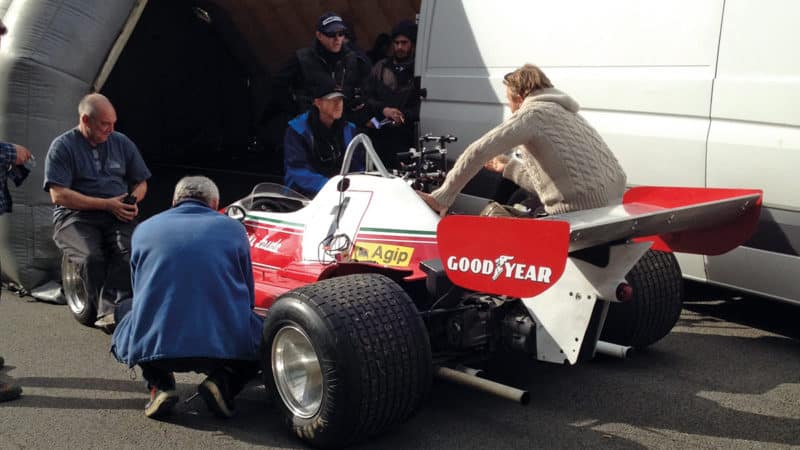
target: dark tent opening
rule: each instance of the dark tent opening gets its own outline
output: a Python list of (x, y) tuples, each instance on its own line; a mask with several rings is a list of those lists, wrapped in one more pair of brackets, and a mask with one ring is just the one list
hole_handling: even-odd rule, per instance
[[(175, 0), (149, 2), (102, 90), (114, 102), (118, 115), (117, 129), (134, 139), (153, 174), (147, 199), (142, 205), (142, 215), (146, 217), (169, 207), (172, 188), (179, 178), (188, 174), (204, 174), (215, 180), (220, 187), (222, 205), (248, 194), (256, 182), (267, 181), (281, 182), (283, 166), (280, 144), (287, 118), (270, 110), (270, 74), (279, 68), (291, 52), (312, 42), (316, 17), (324, 10), (343, 6), (318, 4), (311, 8), (287, 10), (274, 2), (253, 1), (229, 2)], [(419, 0), (409, 0), (383, 10), (352, 0), (341, 12), (361, 34), (366, 47), (380, 31), (388, 31), (395, 21), (413, 16), (419, 9)]]
[(118, 114), (117, 128), (134, 140), (154, 174), (148, 200), (143, 207), (155, 213), (168, 207), (172, 186), (182, 175), (203, 173), (215, 179), (221, 187), (223, 204), (246, 194), (257, 181), (277, 181), (281, 171), (281, 160), (255, 140), (269, 92), (266, 86), (267, 75), (224, 11), (209, 4), (200, 9), (191, 1), (149, 2), (102, 91), (115, 103)]

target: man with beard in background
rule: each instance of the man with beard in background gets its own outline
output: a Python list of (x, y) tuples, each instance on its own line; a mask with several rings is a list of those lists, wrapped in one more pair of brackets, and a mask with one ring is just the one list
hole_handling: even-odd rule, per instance
[(373, 67), (366, 85), (365, 94), (367, 101), (367, 109), (373, 117), (368, 124), (369, 134), (378, 153), (387, 168), (400, 168), (396, 153), (405, 152), (415, 145), (415, 124), (419, 121), (420, 99), (414, 79), (414, 55), (417, 31), (417, 26), (413, 21), (405, 20), (398, 23), (393, 29), (391, 35), (392, 55), (380, 61)]

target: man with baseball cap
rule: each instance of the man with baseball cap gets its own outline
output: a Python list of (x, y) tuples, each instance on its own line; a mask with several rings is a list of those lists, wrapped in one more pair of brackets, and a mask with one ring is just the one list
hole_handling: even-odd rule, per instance
[[(312, 91), (313, 102), (308, 111), (291, 120), (285, 133), (284, 144), (285, 184), (292, 189), (312, 197), (325, 185), (329, 178), (340, 172), (346, 148), (356, 132), (355, 124), (342, 119), (345, 96), (332, 79), (321, 79)], [(363, 170), (363, 157), (354, 157), (350, 170)]]
[(347, 28), (341, 16), (333, 12), (326, 12), (318, 18), (315, 35), (316, 38), (312, 46), (295, 51), (289, 61), (276, 76), (275, 92), (286, 93), (281, 108), (292, 116), (308, 110), (311, 106), (314, 93), (324, 80), (332, 80), (337, 87), (341, 89), (347, 100), (344, 109), (344, 117), (359, 123), (362, 114), (363, 102), (358, 101), (360, 89), (369, 74), (369, 64), (362, 59), (345, 44), (345, 33)]

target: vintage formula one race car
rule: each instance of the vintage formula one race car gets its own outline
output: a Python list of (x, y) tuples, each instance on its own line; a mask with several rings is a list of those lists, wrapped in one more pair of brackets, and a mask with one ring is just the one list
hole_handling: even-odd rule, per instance
[[(342, 446), (375, 434), (410, 417), (420, 406), (436, 376), (526, 403), (529, 393), (475, 376), (473, 368), (490, 360), (498, 350), (509, 349), (545, 362), (573, 364), (592, 357), (596, 351), (624, 352), (627, 346), (645, 347), (664, 337), (677, 321), (681, 310), (682, 278), (672, 251), (720, 255), (745, 242), (754, 230), (761, 207), (760, 190), (639, 187), (628, 190), (621, 205), (540, 218), (481, 217), (457, 203), (454, 213), (441, 220), (410, 187), (420, 181), (388, 173), (365, 135), (360, 135), (348, 146), (341, 174), (332, 178), (312, 201), (274, 183), (257, 185), (251, 195), (225, 208), (228, 215), (245, 223), (251, 244), (257, 308), (265, 314), (262, 347), (265, 383), (294, 433), (314, 446)], [(346, 173), (358, 145), (365, 147), (367, 172)]]

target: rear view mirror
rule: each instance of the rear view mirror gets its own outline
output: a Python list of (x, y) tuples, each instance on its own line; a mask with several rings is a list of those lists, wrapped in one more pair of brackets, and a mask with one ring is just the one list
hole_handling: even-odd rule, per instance
[(225, 210), (225, 214), (229, 217), (235, 220), (242, 222), (245, 218), (246, 214), (244, 209), (237, 205), (229, 205)]

